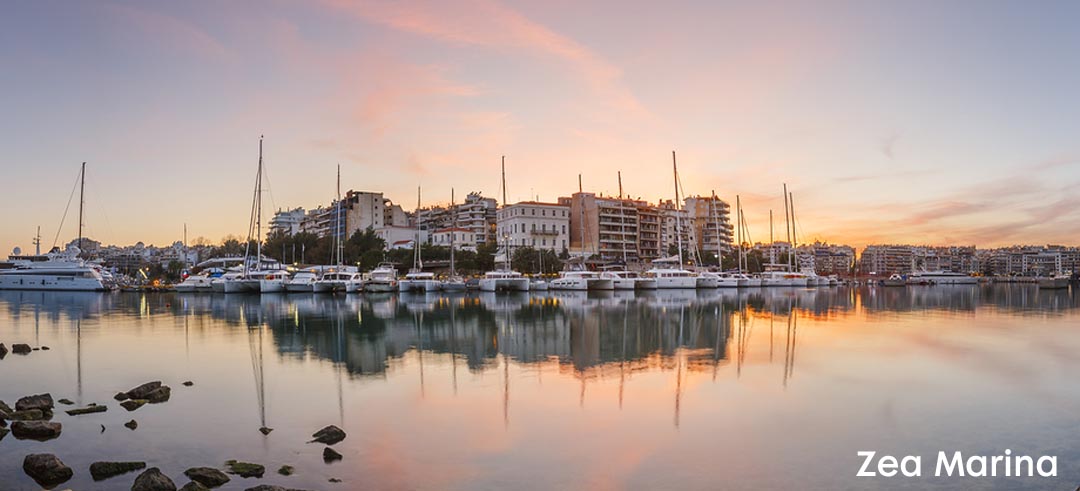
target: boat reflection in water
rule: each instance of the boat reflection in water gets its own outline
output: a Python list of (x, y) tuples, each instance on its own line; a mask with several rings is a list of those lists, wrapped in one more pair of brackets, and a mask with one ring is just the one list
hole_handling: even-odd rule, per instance
[[(1075, 413), (1060, 408), (1080, 406), (1080, 391), (1072, 379), (1080, 361), (1065, 354), (1080, 351), (1076, 289), (1040, 290), (1034, 285), (958, 285), (894, 288), (639, 290), (521, 292), (214, 295), (0, 291), (0, 342), (48, 345), (52, 349), (2, 361), (6, 383), (0, 387), (2, 401), (45, 391), (85, 403), (107, 400), (117, 391), (157, 378), (174, 385), (172, 401), (139, 411), (139, 432), (129, 434), (111, 430), (131, 418), (123, 410), (64, 420), (64, 432), (84, 436), (65, 440), (65, 463), (82, 469), (93, 459), (141, 457), (170, 474), (239, 457), (271, 466), (293, 465), (298, 471), (291, 477), (268, 476), (263, 483), (322, 490), (328, 477), (344, 479), (343, 487), (446, 489), (625, 487), (703, 489), (725, 481), (749, 488), (858, 488), (851, 456), (885, 438), (898, 455), (963, 443), (978, 448), (1009, 448), (1017, 434), (1036, 435), (1027, 445), (1044, 445), (1037, 437), (1073, 423)], [(313, 431), (330, 423), (342, 426), (350, 436), (336, 447), (350, 465), (325, 466), (318, 446), (304, 446)], [(21, 458), (0, 458), (0, 482), (31, 485), (20, 469)], [(90, 490), (110, 488), (78, 474), (64, 486)], [(968, 481), (914, 481), (915, 485), (965, 489)], [(1002, 421), (1012, 421), (1007, 435), (985, 430)], [(263, 425), (274, 429), (268, 438), (256, 430)], [(182, 380), (194, 380), (194, 388), (177, 387)]]

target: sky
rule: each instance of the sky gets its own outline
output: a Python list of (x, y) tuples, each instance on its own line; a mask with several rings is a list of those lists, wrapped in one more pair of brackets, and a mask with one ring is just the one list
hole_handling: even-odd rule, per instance
[(327, 204), (336, 196), (336, 165), (341, 165), (341, 189), (379, 191), (411, 210), (419, 185), (424, 205), (444, 204), (473, 190), (500, 197), (499, 157), (506, 155), (508, 201), (554, 199), (576, 192), (580, 173), (586, 190), (616, 195), (620, 171), (625, 194), (653, 201), (674, 197), (670, 152), (676, 151), (684, 192), (742, 201), (753, 241), (769, 240), (769, 210), (777, 215), (777, 234), (783, 234), (783, 183), (793, 192), (801, 242), (955, 244), (989, 247), (1024, 243), (1080, 244), (1080, 65), (1080, 4), (1073, 2), (921, 1), (725, 2), (544, 1), (305, 1), (71, 2), (45, 0), (8, 2), (0, 23), (0, 250), (28, 249), (39, 225), (45, 247), (76, 237), (77, 196), (64, 217), (81, 162), (87, 162), (85, 235), (107, 244), (168, 244), (187, 236), (217, 242), (227, 235), (246, 235), (260, 136), (265, 136), (266, 210)]

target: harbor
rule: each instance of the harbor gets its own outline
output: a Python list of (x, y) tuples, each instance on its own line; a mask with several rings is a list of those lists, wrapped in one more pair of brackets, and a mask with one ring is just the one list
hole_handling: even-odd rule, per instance
[[(970, 450), (1013, 446), (1008, 436), (978, 430), (1008, 420), (1014, 431), (1032, 435), (1073, 423), (1080, 395), (1066, 379), (1076, 363), (1058, 352), (1080, 348), (1080, 339), (1067, 333), (1080, 314), (1080, 296), (1070, 290), (1040, 291), (1034, 284), (953, 286), (715, 289), (700, 290), (401, 293), (342, 295), (267, 293), (260, 295), (26, 291), (0, 291), (0, 342), (41, 349), (0, 359), (5, 375), (0, 401), (46, 392), (73, 405), (58, 407), (51, 421), (64, 425), (60, 438), (41, 442), (8, 435), (0, 441), (0, 463), (0, 482), (15, 490), (34, 487), (20, 466), (24, 454), (53, 452), (75, 472), (64, 488), (88, 490), (128, 489), (140, 471), (94, 481), (86, 469), (97, 461), (137, 461), (156, 468), (181, 486), (186, 469), (208, 467), (228, 473), (227, 461), (236, 460), (265, 467), (261, 478), (234, 475), (220, 490), (246, 490), (262, 484), (298, 489), (485, 489), (506, 486), (522, 489), (548, 489), (575, 481), (597, 486), (702, 488), (718, 482), (761, 488), (843, 488), (856, 484), (847, 458), (879, 432), (889, 436), (893, 451), (918, 453), (958, 438), (971, 438)], [(173, 387), (168, 401), (125, 411), (112, 397), (152, 379)], [(313, 432), (332, 424), (349, 436), (332, 447), (343, 460), (324, 461), (324, 445), (309, 444)], [(1070, 483), (1080, 478), (1074, 459), (1062, 458), (1057, 478)], [(106, 405), (106, 412), (68, 417), (61, 409)], [(926, 476), (921, 484), (968, 490), (966, 481), (942, 482)], [(763, 473), (753, 470), (765, 459), (792, 473)], [(1027, 445), (1027, 452), (1062, 452), (1063, 448), (1048, 443)], [(825, 444), (839, 449), (831, 458), (807, 458)], [(1013, 477), (1010, 488), (1042, 487)], [(1017, 342), (1034, 348), (1014, 351)], [(290, 476), (275, 472), (288, 465)]]

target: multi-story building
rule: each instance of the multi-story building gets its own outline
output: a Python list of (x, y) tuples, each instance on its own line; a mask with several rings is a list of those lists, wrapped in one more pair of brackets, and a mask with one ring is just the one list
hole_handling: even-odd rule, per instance
[(271, 233), (277, 232), (289, 235), (294, 235), (301, 230), (301, 223), (306, 215), (304, 208), (299, 207), (289, 210), (278, 210), (271, 219), (269, 223)]
[(469, 250), (475, 252), (478, 243), (473, 230), (458, 227), (460, 228), (445, 228), (434, 231), (431, 236), (433, 245), (445, 247), (453, 247), (458, 250)]
[(732, 247), (733, 229), (729, 220), (730, 208), (726, 202), (714, 196), (705, 197), (696, 196), (685, 198), (684, 205), (689, 221), (683, 226), (692, 227), (689, 231), (699, 252), (703, 256), (710, 256), (715, 257), (730, 252)]
[(638, 247), (639, 226), (638, 219), (638, 207), (647, 205), (644, 201), (622, 198), (599, 196), (594, 193), (578, 192), (569, 197), (561, 197), (558, 202), (562, 205), (568, 205), (570, 218), (569, 251), (572, 255), (586, 256), (599, 255), (602, 260), (636, 262), (641, 258)]
[(899, 245), (868, 245), (863, 251), (860, 257), (860, 271), (865, 274), (889, 275), (894, 274), (906, 274), (913, 271), (914, 250), (913, 246)]
[(496, 232), (500, 243), (507, 243), (512, 246), (527, 246), (539, 249), (546, 249), (558, 252), (570, 249), (570, 207), (562, 204), (527, 201), (504, 206), (497, 211)]
[(686, 210), (678, 208), (672, 200), (667, 200), (656, 205), (660, 220), (660, 256), (667, 256), (680, 245), (684, 251), (692, 251), (695, 247), (692, 238), (693, 234), (689, 231), (693, 228), (688, 225), (690, 217)]
[(948, 271), (964, 273), (971, 273), (980, 271), (978, 255), (975, 246), (923, 246), (901, 245), (870, 245), (865, 248), (860, 259), (860, 272), (867, 274), (871, 273), (884, 274), (906, 274), (916, 271)]
[(665, 256), (666, 252), (662, 247), (662, 213), (658, 207), (639, 201), (637, 207), (638, 229), (637, 245), (640, 259), (645, 260), (650, 260)]
[(815, 242), (814, 244), (798, 246), (798, 251), (800, 258), (800, 264), (810, 267), (819, 275), (842, 275), (850, 273), (855, 260), (855, 250), (852, 246), (840, 245), (833, 245), (825, 243)]

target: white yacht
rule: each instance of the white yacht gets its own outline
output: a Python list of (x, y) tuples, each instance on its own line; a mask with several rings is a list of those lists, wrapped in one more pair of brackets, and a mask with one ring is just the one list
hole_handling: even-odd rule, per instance
[(382, 264), (370, 272), (367, 279), (363, 285), (363, 291), (370, 293), (379, 293), (394, 292), (398, 291), (397, 271), (392, 265)]
[(609, 270), (601, 273), (601, 277), (612, 280), (614, 289), (617, 290), (626, 290), (647, 289), (645, 288), (649, 283), (655, 289), (655, 280), (650, 278), (641, 278), (638, 274), (623, 270)]
[(73, 291), (103, 291), (107, 289), (102, 276), (99, 271), (78, 257), (80, 250), (76, 247), (71, 247), (62, 253), (57, 249), (44, 255), (23, 256), (17, 247), (7, 262), (0, 263), (0, 290), (50, 290)]
[(767, 271), (760, 273), (761, 285), (765, 287), (803, 287), (807, 286), (807, 278), (803, 273), (786, 271)]
[(246, 273), (241, 273), (235, 276), (230, 277), (224, 276), (220, 279), (224, 280), (222, 284), (224, 293), (256, 293), (260, 292), (260, 281), (259, 277), (262, 276), (261, 272), (254, 271), (250, 271)]
[(466, 282), (459, 276), (454, 275), (440, 282), (440, 289), (447, 292), (463, 292), (467, 290)]
[(359, 291), (362, 283), (361, 276), (350, 268), (346, 268), (334, 271), (329, 271), (324, 273), (321, 278), (312, 283), (312, 289), (313, 293), (331, 293), (338, 292), (351, 293)]
[(1068, 289), (1070, 277), (1067, 275), (1057, 274), (1049, 277), (1041, 277), (1037, 279), (1037, 284), (1039, 289)]
[(313, 286), (319, 277), (318, 273), (313, 269), (307, 269), (296, 272), (292, 278), (285, 282), (285, 287), (287, 292), (294, 293), (301, 293), (305, 292), (309, 293), (313, 292)]
[(696, 288), (705, 288), (712, 289), (719, 288), (720, 284), (719, 277), (714, 273), (706, 271), (696, 272), (695, 283)]
[(739, 278), (732, 274), (728, 273), (706, 272), (702, 272), (701, 274), (715, 277), (717, 281), (717, 287), (722, 288), (735, 288), (739, 286)]
[(614, 290), (614, 279), (602, 277), (600, 273), (589, 271), (562, 271), (558, 279), (552, 280), (549, 284), (549, 288), (553, 290), (573, 290), (577, 291), (596, 290)]
[(399, 291), (404, 292), (417, 292), (421, 293), (430, 292), (437, 292), (440, 288), (440, 282), (435, 279), (434, 273), (414, 270), (406, 274), (405, 278), (398, 282)]
[(260, 293), (282, 293), (286, 291), (286, 285), (290, 278), (287, 270), (281, 269), (282, 270), (270, 271), (259, 278), (260, 284)]
[(921, 284), (925, 285), (930, 284), (945, 285), (968, 284), (978, 284), (978, 278), (966, 274), (946, 271), (933, 271), (931, 272), (924, 271), (920, 272), (914, 272), (909, 275), (907, 279), (907, 284)]
[(658, 289), (692, 289), (697, 287), (697, 276), (695, 273), (681, 269), (654, 268), (647, 271), (643, 276), (654, 279)]
[(486, 292), (505, 291), (529, 291), (530, 287), (530, 281), (519, 272), (508, 270), (497, 270), (486, 273), (484, 277), (479, 280), (479, 289)]
[(736, 273), (732, 275), (736, 278), (738, 287), (747, 288), (745, 287), (754, 288), (763, 286), (763, 281), (761, 277), (743, 273)]
[(174, 286), (175, 290), (179, 293), (213, 292), (212, 283), (217, 278), (206, 272), (198, 274), (189, 276), (182, 281)]
[(529, 289), (531, 291), (549, 291), (550, 287), (549, 283), (541, 278), (534, 278), (530, 280)]

